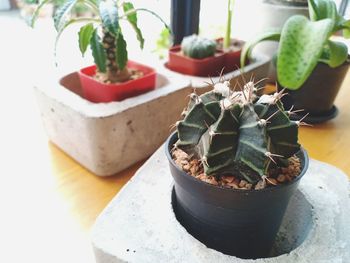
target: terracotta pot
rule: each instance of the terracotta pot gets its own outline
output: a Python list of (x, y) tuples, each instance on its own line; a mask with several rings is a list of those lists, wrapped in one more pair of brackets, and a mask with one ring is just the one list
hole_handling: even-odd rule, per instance
[(252, 259), (268, 257), (281, 223), (290, 199), (295, 192), (302, 176), (306, 173), (308, 166), (308, 156), (306, 151), (302, 150), (297, 154), (301, 161), (302, 169), (301, 174), (290, 183), (285, 184), (260, 190), (250, 190), (230, 189), (212, 185), (202, 181), (189, 175), (176, 165), (170, 153), (173, 146), (177, 139), (177, 134), (173, 133), (168, 139), (165, 145), (165, 149), (169, 164), (171, 173), (174, 179), (176, 200), (173, 205), (176, 216), (178, 220), (186, 229), (190, 234), (210, 248), (215, 249), (225, 254), (236, 256), (242, 258)]
[(150, 67), (128, 60), (127, 67), (139, 70), (143, 72), (143, 76), (139, 78), (120, 83), (107, 84), (99, 82), (93, 78), (96, 72), (96, 67), (95, 65), (81, 69), (78, 73), (79, 73), (80, 80), (84, 97), (88, 100), (92, 102), (106, 102), (119, 101), (123, 100), (127, 98), (136, 96), (154, 89), (156, 82), (156, 73), (154, 69)]

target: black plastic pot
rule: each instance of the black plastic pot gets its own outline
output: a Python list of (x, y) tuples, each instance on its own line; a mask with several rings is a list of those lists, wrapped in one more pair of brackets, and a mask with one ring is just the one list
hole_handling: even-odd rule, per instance
[(308, 167), (308, 158), (307, 153), (303, 150), (298, 153), (303, 168), (300, 176), (288, 184), (261, 190), (241, 190), (229, 189), (211, 185), (206, 183), (191, 176), (186, 173), (176, 165), (171, 156), (170, 152), (177, 139), (177, 134), (173, 133), (168, 139), (166, 143), (166, 154), (169, 161), (170, 169), (175, 182), (175, 192), (176, 200), (173, 205), (176, 216), (179, 221), (186, 229), (189, 233), (208, 247), (219, 251), (226, 254), (236, 256), (242, 258), (250, 258), (254, 259), (259, 258), (268, 257), (289, 201), (296, 189), (300, 179), (305, 173)]
[[(284, 96), (282, 100), (286, 108), (290, 108), (293, 104), (296, 109), (303, 109), (307, 112), (309, 112), (311, 116), (315, 116), (319, 117), (331, 115), (335, 99), (337, 95), (350, 65), (348, 61), (338, 67), (332, 68), (323, 63), (318, 63), (318, 64), (310, 76), (302, 86), (297, 90), (287, 90), (288, 96)], [(279, 87), (280, 90), (283, 87)]]

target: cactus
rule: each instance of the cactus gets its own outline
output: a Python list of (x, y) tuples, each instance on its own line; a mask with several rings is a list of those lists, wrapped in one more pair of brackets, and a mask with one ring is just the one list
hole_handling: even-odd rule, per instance
[(280, 164), (300, 150), (298, 139), (298, 128), (302, 121), (291, 121), (288, 117), (293, 114), (293, 110), (286, 111), (280, 101), (284, 93), (280, 92), (270, 95), (264, 95), (259, 98), (255, 95), (257, 91), (254, 84), (251, 80), (239, 91), (232, 91), (229, 86), (229, 82), (215, 84), (213, 90), (201, 95), (191, 94), (188, 108), (184, 111), (185, 118), (177, 123), (178, 140), (175, 145), (189, 154), (193, 154), (202, 161), (206, 175), (234, 174), (254, 184), (268, 175), (268, 171), (272, 164)]
[(181, 44), (181, 48), (185, 56), (187, 56), (196, 59), (201, 59), (212, 56), (215, 54), (216, 48), (216, 42), (212, 40), (204, 38), (202, 38), (196, 35), (190, 35), (192, 36), (185, 37), (182, 42)]

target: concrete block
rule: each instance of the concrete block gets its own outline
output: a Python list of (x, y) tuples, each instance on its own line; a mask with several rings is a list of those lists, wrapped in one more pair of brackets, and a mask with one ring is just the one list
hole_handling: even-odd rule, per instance
[(92, 241), (97, 263), (142, 262), (173, 262), (194, 263), (231, 262), (242, 263), (246, 262), (269, 263), (293, 263), (324, 262), (331, 263), (350, 262), (350, 212), (349, 181), (346, 175), (335, 167), (315, 160), (311, 160), (309, 170), (300, 182), (299, 189), (292, 199), (288, 208), (276, 241), (273, 257), (264, 259), (250, 260), (245, 260), (223, 254), (207, 247), (187, 233), (185, 229), (176, 220), (172, 207), (172, 196), (173, 182), (162, 146), (144, 165), (111, 202), (98, 218), (92, 230)]
[(182, 111), (187, 104), (187, 96), (190, 92), (189, 81), (178, 77), (167, 77), (160, 73), (157, 79), (157, 88), (150, 92), (118, 102), (104, 103), (92, 103), (81, 97), (81, 88), (77, 73), (72, 73), (62, 78), (59, 82), (37, 85), (34, 90), (36, 95), (44, 126), (50, 140), (69, 155), (96, 175), (103, 176), (112, 175), (149, 156), (160, 146), (167, 137), (171, 130), (170, 126), (178, 120)]

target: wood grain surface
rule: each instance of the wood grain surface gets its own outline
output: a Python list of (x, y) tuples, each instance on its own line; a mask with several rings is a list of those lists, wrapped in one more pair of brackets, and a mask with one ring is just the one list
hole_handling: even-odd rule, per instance
[[(1, 41), (0, 56), (1, 75), (2, 91), (0, 106), (0, 169), (1, 173), (0, 192), (0, 262), (65, 262), (86, 263), (95, 262), (89, 239), (89, 231), (96, 218), (108, 203), (134, 174), (143, 162), (140, 162), (120, 173), (107, 178), (96, 177), (64, 153), (57, 147), (48, 141), (42, 126), (39, 112), (28, 81), (32, 78), (32, 74), (20, 67), (22, 63), (26, 63), (26, 68), (35, 67), (31, 60), (18, 60), (32, 51), (23, 48), (24, 38), (27, 33), (29, 38), (28, 28), (21, 31), (16, 31), (16, 34), (3, 33), (9, 41)], [(300, 128), (300, 141), (311, 157), (334, 165), (350, 175), (350, 73), (349, 73), (336, 100), (340, 113), (337, 118), (324, 124)], [(9, 52), (15, 47), (16, 56)], [(3, 23), (11, 21), (4, 19)], [(44, 69), (41, 73), (46, 74)]]

